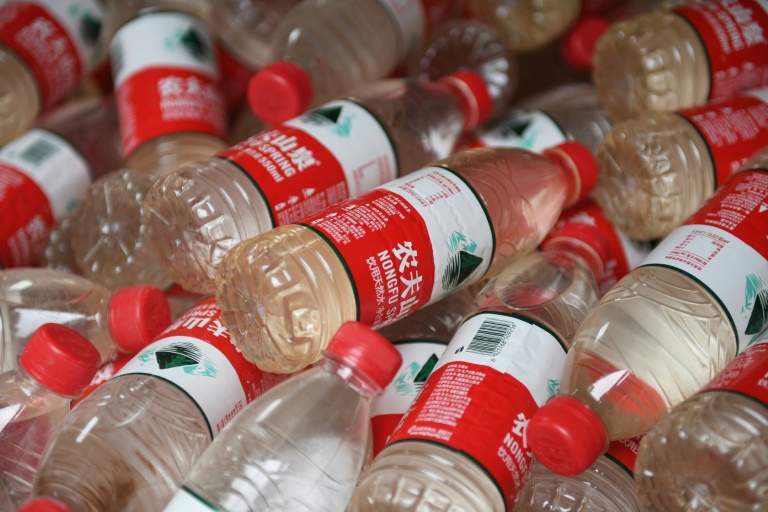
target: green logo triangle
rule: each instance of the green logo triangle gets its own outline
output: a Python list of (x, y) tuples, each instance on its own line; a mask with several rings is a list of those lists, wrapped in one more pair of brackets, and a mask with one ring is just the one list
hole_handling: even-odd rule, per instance
[(336, 124), (340, 116), (342, 109), (341, 105), (336, 107), (318, 108), (310, 113), (312, 117), (324, 124), (329, 122), (332, 124)]
[(203, 39), (194, 28), (190, 28), (182, 34), (180, 38), (180, 41), (183, 47), (192, 55), (199, 60), (202, 60), (208, 56), (210, 52)]
[(95, 18), (88, 13), (87, 13), (80, 19), (79, 30), (81, 37), (88, 45), (93, 46), (98, 42), (102, 27), (101, 20)]
[(202, 359), (202, 353), (199, 348), (191, 343), (175, 343), (156, 351), (155, 355), (159, 368), (163, 370), (177, 367), (193, 365), (198, 365)]
[(432, 354), (427, 361), (421, 368), (415, 377), (414, 380), (415, 383), (424, 383), (427, 379), (433, 370), (437, 363), (439, 359), (436, 354)]
[(531, 124), (531, 120), (514, 120), (503, 127), (502, 131), (502, 136), (507, 137), (514, 133), (518, 138), (523, 138), (523, 135)]
[(745, 331), (745, 334), (757, 334), (761, 333), (768, 319), (768, 289), (762, 289), (757, 295), (754, 301), (754, 306)]

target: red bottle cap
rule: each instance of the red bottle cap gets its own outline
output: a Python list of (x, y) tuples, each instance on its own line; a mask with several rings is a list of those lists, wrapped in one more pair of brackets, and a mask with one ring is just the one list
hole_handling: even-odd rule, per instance
[(479, 74), (473, 71), (463, 70), (449, 75), (440, 79), (439, 82), (446, 84), (457, 94), (465, 120), (464, 131), (469, 131), (473, 130), (486, 121), (492, 112), (493, 106), (493, 101), (485, 81)]
[(53, 499), (45, 498), (36, 498), (23, 505), (17, 512), (73, 512), (68, 506), (61, 502)]
[(108, 323), (110, 331), (115, 342), (122, 352), (131, 354), (139, 351), (153, 341), (171, 322), (170, 306), (163, 292), (155, 286), (141, 285), (122, 288), (114, 292), (111, 298), (108, 310)]
[(30, 338), (19, 357), (19, 364), (27, 374), (41, 385), (60, 395), (72, 397), (79, 396), (94, 377), (101, 363), (101, 357), (94, 345), (79, 333), (63, 325), (49, 323), (41, 326)]
[(398, 350), (385, 338), (368, 327), (358, 322), (349, 321), (344, 323), (333, 337), (325, 351), (325, 355), (357, 370), (365, 375), (382, 390), (393, 380), (402, 363), (402, 357)]
[(293, 118), (305, 112), (312, 103), (313, 91), (313, 85), (307, 73), (295, 63), (284, 61), (278, 61), (261, 68), (251, 79), (248, 86), (248, 99), (250, 107), (257, 116), (266, 122), (272, 124), (278, 124)]
[(577, 174), (577, 188), (574, 192), (573, 197), (569, 198), (565, 206), (569, 206), (585, 198), (589, 195), (596, 184), (598, 176), (598, 166), (595, 157), (587, 147), (577, 142), (572, 141), (568, 141), (551, 148), (546, 149), (543, 154), (563, 167)]
[(586, 16), (581, 18), (571, 30), (564, 38), (561, 44), (561, 51), (564, 59), (569, 66), (576, 71), (586, 72), (591, 71), (593, 54), (598, 41), (603, 34), (610, 26), (611, 22), (604, 18), (596, 16)]
[(527, 431), (527, 439), (535, 457), (545, 466), (556, 473), (565, 476), (575, 476), (585, 471), (606, 451), (608, 446), (605, 428), (598, 415), (587, 406), (570, 396), (557, 396), (548, 401), (531, 419)]

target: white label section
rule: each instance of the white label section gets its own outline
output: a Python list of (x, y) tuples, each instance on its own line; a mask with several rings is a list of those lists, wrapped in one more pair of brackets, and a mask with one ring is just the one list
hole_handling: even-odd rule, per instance
[(768, 288), (768, 261), (754, 249), (732, 234), (719, 228), (705, 225), (686, 225), (679, 227), (664, 239), (650, 254), (642, 265), (663, 265), (675, 268), (703, 283), (721, 302), (736, 327), (739, 346), (739, 352), (746, 348), (754, 336), (745, 332), (756, 301), (755, 293)]
[(103, 38), (99, 37), (94, 40), (92, 36), (97, 24), (101, 25), (100, 32), (103, 32), (103, 10), (97, 0), (38, 0), (33, 3), (45, 8), (49, 13), (55, 17), (68, 33), (78, 52), (83, 71), (88, 70), (100, 58), (100, 45)]
[(572, 138), (560, 128), (550, 116), (541, 111), (535, 110), (531, 111), (515, 110), (509, 116), (487, 128), (479, 131), (476, 136), (485, 147), (504, 147), (525, 149), (535, 152), (541, 152), (546, 149), (562, 143)]
[(400, 353), (403, 359), (401, 367), (393, 380), (378, 397), (373, 400), (371, 406), (371, 417), (392, 414), (404, 415), (412, 403), (421, 391), (427, 378), (430, 374), (446, 349), (447, 344), (433, 341), (396, 342), (394, 345)]
[(35, 128), (28, 131), (0, 149), (0, 160), (29, 176), (43, 190), (47, 197), (55, 218), (60, 219), (72, 210), (82, 197), (91, 182), (88, 162), (71, 146), (62, 138), (48, 131)]
[(388, 11), (395, 23), (399, 39), (401, 55), (405, 56), (413, 50), (419, 47), (425, 35), (426, 22), (424, 8), (422, 4), (422, 0), (379, 0), (379, 3)]
[(325, 104), (307, 114), (286, 122), (286, 125), (298, 128), (307, 133), (326, 147), (334, 156), (343, 170), (349, 190), (349, 197), (354, 197), (382, 184), (394, 180), (399, 172), (394, 148), (387, 133), (377, 118), (364, 108), (354, 102), (346, 100), (337, 100)]
[(165, 512), (219, 512), (219, 509), (210, 506), (191, 493), (183, 486), (163, 510)]
[(514, 377), (526, 387), (538, 405), (542, 406), (548, 399), (559, 391), (567, 352), (552, 334), (531, 322), (516, 317), (494, 313), (481, 313), (468, 319), (460, 326), (434, 371), (452, 362), (462, 362), (486, 366)]
[(197, 404), (203, 413), (212, 433), (216, 432), (215, 426), (225, 420), (227, 415), (237, 407), (238, 403), (245, 405), (247, 401), (242, 385), (234, 368), (225, 355), (212, 345), (196, 338), (185, 336), (172, 336), (157, 341), (149, 345), (124, 366), (116, 375), (137, 374), (155, 375), (173, 383), (187, 393)]
[[(742, 93), (756, 98), (760, 100), (764, 103), (768, 104), (768, 87), (749, 91)], [(765, 1), (768, 2), (768, 0)]]
[(114, 36), (110, 47), (113, 73), (116, 87), (132, 75), (150, 68), (177, 68), (196, 71), (216, 79), (218, 75), (211, 39), (205, 24), (195, 17), (189, 14), (160, 12), (142, 15), (121, 27)]
[(637, 241), (630, 238), (622, 232), (614, 227), (614, 231), (619, 240), (624, 253), (629, 270), (633, 270), (639, 266), (651, 252), (651, 242)]
[(459, 256), (462, 251), (482, 259), (481, 264), (465, 279), (464, 284), (469, 284), (485, 274), (492, 261), (494, 246), (494, 238), (490, 222), (480, 201), (471, 188), (456, 173), (440, 167), (426, 167), (399, 180), (394, 184), (377, 187), (396, 193), (409, 203), (422, 218), (426, 226), (432, 245), (435, 270), (433, 288), (430, 301), (426, 304), (432, 304), (457, 288), (444, 281), (444, 276), (455, 274), (447, 271), (449, 266), (457, 263)]

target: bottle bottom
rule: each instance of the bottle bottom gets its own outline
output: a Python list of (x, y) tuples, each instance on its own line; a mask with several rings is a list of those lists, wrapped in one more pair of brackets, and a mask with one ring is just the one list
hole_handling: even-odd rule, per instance
[(0, 45), (0, 146), (8, 143), (30, 127), (41, 111), (40, 98), (37, 85), (31, 72), (13, 52)]

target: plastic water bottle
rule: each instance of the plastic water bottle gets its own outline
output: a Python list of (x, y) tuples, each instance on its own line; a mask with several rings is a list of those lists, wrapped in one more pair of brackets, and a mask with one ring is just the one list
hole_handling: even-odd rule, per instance
[(0, 321), (3, 327), (3, 334), (0, 340), (0, 371), (4, 372), (16, 367), (18, 356), (36, 330), (43, 324), (51, 322), (67, 326), (85, 336), (98, 350), (102, 362), (109, 361), (121, 353), (135, 353), (147, 345), (170, 324), (170, 314), (167, 300), (160, 290), (149, 286), (139, 286), (120, 289), (113, 293), (102, 287), (79, 276), (43, 269), (26, 268), (0, 271)]
[(768, 371), (768, 331), (755, 341), (699, 392), (676, 407), (647, 434), (641, 444), (636, 465), (637, 491), (646, 510), (682, 511), (707, 509), (731, 512), (762, 509), (768, 506), (764, 474), (768, 451), (765, 440), (768, 429), (766, 378)]
[(578, 327), (598, 298), (598, 284), (608, 260), (609, 245), (600, 228), (583, 224), (569, 224), (541, 245), (543, 250), (511, 262), (475, 299), (471, 313), (463, 321), (417, 398), (391, 436), (387, 445), (363, 476), (351, 502), (349, 512), (392, 510), (480, 511), (499, 512), (511, 509), (529, 475), (533, 460), (525, 438), (526, 427), (531, 416), (551, 396), (557, 392), (568, 346)]
[(657, 113), (617, 123), (598, 146), (596, 154), (600, 171), (594, 196), (614, 224), (631, 237), (642, 240), (651, 240), (666, 236), (699, 208), (727, 178), (768, 142), (768, 89), (761, 89), (693, 109), (672, 113)]
[(213, 5), (207, 0), (193, 0), (182, 2), (171, 0), (108, 0), (111, 39), (110, 52), (122, 141), (122, 149), (126, 167), (143, 174), (162, 175), (187, 162), (208, 156), (226, 147), (226, 113), (223, 98), (218, 87), (218, 69), (208, 25)]
[(357, 0), (353, 9), (346, 0), (308, 0), (300, 3), (286, 15), (272, 37), (272, 63), (261, 69), (250, 82), (248, 96), (251, 107), (260, 118), (271, 124), (281, 123), (302, 114), (309, 108), (344, 94), (349, 89), (383, 78), (392, 72), (403, 57), (420, 46), (430, 29), (453, 13), (457, 5), (456, 0)]
[(571, 512), (575, 510), (592, 510), (604, 512), (640, 512), (644, 510), (638, 498), (633, 473), (640, 437), (612, 442), (606, 453), (584, 472), (579, 475), (567, 477), (555, 474), (538, 462), (534, 462), (530, 477), (514, 506), (513, 512)]
[(304, 219), (301, 223), (282, 226), (236, 245), (222, 260), (217, 277), (217, 301), (222, 307), (222, 317), (246, 358), (266, 371), (293, 372), (317, 361), (333, 333), (343, 322), (356, 319), (378, 329), (481, 278), (510, 260), (533, 250), (559, 216), (561, 209), (589, 193), (595, 178), (595, 161), (587, 149), (572, 142), (547, 151), (547, 157), (516, 149), (479, 149), (463, 152)]
[(30, 496), (35, 473), (42, 451), (69, 411), (69, 401), (80, 395), (97, 370), (100, 362), (99, 354), (95, 347), (81, 335), (67, 327), (54, 324), (46, 324), (37, 329), (20, 355), (18, 369), (0, 374), (0, 467), (0, 509), (7, 511), (15, 510)]
[(691, 2), (666, 11), (641, 15), (615, 24), (603, 35), (595, 50), (593, 78), (605, 108), (618, 120), (652, 112), (680, 110), (702, 105), (709, 101), (731, 97), (740, 91), (768, 85), (768, 40), (764, 35), (768, 29), (768, 6), (761, 0), (716, 0), (705, 2)]
[(298, 375), (271, 390), (245, 409), (206, 451), (185, 480), (184, 486), (164, 511), (250, 511), (335, 512), (344, 510), (354, 488), (365, 458), (367, 441), (370, 436), (370, 401), (390, 383), (402, 362), (399, 352), (385, 339), (359, 323), (350, 322), (342, 325), (324, 352), (325, 359), (316, 367)]
[(411, 79), (381, 81), (362, 87), (347, 98), (330, 102), (306, 114), (246, 140), (214, 157), (187, 165), (160, 180), (147, 194), (144, 218), (149, 240), (168, 274), (186, 289), (202, 293), (213, 293), (216, 270), (225, 254), (238, 243), (281, 225), (291, 224), (347, 198), (356, 196), (450, 154), (460, 134), (486, 119), (492, 107), (486, 83), (475, 73), (466, 71), (446, 77), (437, 83), (421, 82)]
[(95, 389), (89, 396), (74, 407), (44, 453), (33, 489), (34, 496), (58, 499), (76, 511), (107, 510), (141, 511), (162, 509), (213, 438), (252, 400), (286, 377), (262, 373), (245, 361), (232, 344), (228, 332), (219, 320), (220, 310), (212, 299), (207, 299), (189, 311), (128, 363), (112, 379)]
[(604, 296), (582, 325), (574, 340), (563, 377), (562, 395), (550, 400), (531, 420), (528, 437), (536, 458), (558, 474), (573, 475), (582, 472), (606, 450), (609, 441), (645, 434), (674, 406), (689, 397), (716, 375), (765, 328), (768, 315), (768, 240), (765, 236), (765, 205), (768, 200), (768, 148), (763, 150), (741, 171), (733, 175), (704, 206), (658, 245), (639, 267), (626, 276)]
[(91, 181), (115, 169), (119, 162), (119, 151), (116, 145), (117, 138), (116, 115), (113, 103), (96, 99), (85, 99), (57, 109), (42, 118), (37, 127), (28, 130), (14, 140), (0, 148), (0, 211), (4, 219), (0, 226), (0, 266), (6, 268), (35, 265), (44, 249), (52, 226), (70, 212), (82, 198)]
[(473, 297), (467, 287), (434, 304), (419, 310), (399, 321), (382, 328), (378, 332), (392, 343), (401, 355), (403, 361), (393, 380), (371, 403), (372, 444), (372, 454), (374, 458), (383, 449), (387, 440), (422, 388), (451, 339), (457, 326), (469, 310)]
[(102, 53), (102, 26), (103, 8), (99, 0), (37, 0), (33, 1), (15, 1), (0, 7), (0, 147), (29, 128), (40, 113), (56, 104), (84, 77), (97, 62)]

